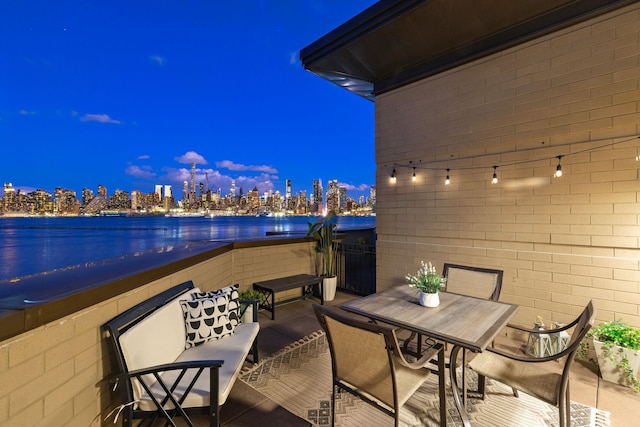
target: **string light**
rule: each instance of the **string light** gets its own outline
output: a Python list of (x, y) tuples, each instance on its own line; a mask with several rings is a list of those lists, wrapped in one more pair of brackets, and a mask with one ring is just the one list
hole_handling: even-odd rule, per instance
[[(497, 167), (511, 167), (529, 163), (542, 162), (551, 160), (555, 157), (557, 160), (556, 170), (554, 172), (554, 177), (559, 177), (563, 176), (563, 172), (561, 162), (563, 157), (597, 150), (612, 147), (632, 141), (630, 140), (640, 139), (640, 136), (636, 135), (631, 138), (617, 141), (612, 141), (603, 143), (595, 147), (591, 145), (587, 148), (581, 150), (573, 151), (569, 154), (552, 156), (551, 158), (529, 158), (500, 165), (493, 165), (492, 185), (498, 183)], [(423, 163), (423, 159), (419, 159), (420, 165), (415, 166), (417, 160), (409, 160), (408, 164), (394, 163), (392, 172), (389, 180), (393, 184), (397, 183), (397, 167), (413, 169), (411, 178), (413, 182), (417, 182), (417, 168), (431, 170), (442, 168), (437, 166), (438, 163), (446, 161), (448, 165), (450, 159), (442, 160), (434, 159)], [(460, 157), (455, 160), (460, 161), (471, 159), (480, 159), (490, 155), (495, 157), (495, 153), (481, 155), (470, 155), (466, 157)], [(462, 171), (485, 168), (489, 166), (485, 164), (484, 166), (476, 165), (456, 167), (456, 171)], [(446, 168), (445, 186), (450, 184), (450, 168)], [(586, 143), (591, 144), (596, 141), (583, 141), (579, 143), (569, 143), (560, 145), (555, 147), (556, 149), (565, 145), (572, 145)], [(640, 145), (636, 145), (636, 151), (635, 160), (640, 162)], [(530, 151), (540, 149), (535, 147), (519, 151)], [(498, 153), (499, 155), (511, 153), (511, 152)]]
[(563, 156), (561, 155), (559, 155), (557, 156), (558, 162), (555, 173), (555, 177), (560, 177), (563, 175), (562, 168), (560, 163)]

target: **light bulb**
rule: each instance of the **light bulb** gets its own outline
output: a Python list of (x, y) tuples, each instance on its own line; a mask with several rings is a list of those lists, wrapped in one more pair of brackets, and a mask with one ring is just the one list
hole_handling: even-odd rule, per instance
[(446, 169), (447, 173), (445, 180), (445, 185), (449, 185), (450, 184), (450, 180), (449, 173), (450, 169)]
[(492, 184), (497, 184), (498, 182), (497, 171), (496, 173), (497, 169), (498, 166), (494, 166), (494, 171), (492, 179)]
[(555, 177), (560, 177), (563, 175), (562, 168), (561, 164), (560, 164), (562, 156), (563, 155), (559, 155), (557, 156), (558, 162), (555, 173)]
[(397, 183), (396, 182), (396, 172), (395, 168), (394, 168), (391, 174), (390, 178), (390, 182), (393, 184)]
[(414, 166), (413, 170), (412, 181), (415, 182), (417, 178), (416, 177), (416, 169)]

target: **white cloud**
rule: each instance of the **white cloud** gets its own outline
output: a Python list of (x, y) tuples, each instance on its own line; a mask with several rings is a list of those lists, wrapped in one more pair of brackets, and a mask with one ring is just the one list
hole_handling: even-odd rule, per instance
[(150, 61), (162, 67), (163, 66), (164, 66), (166, 62), (166, 58), (162, 56), (158, 55), (150, 55), (149, 57)]
[(130, 165), (124, 170), (127, 175), (142, 179), (149, 180), (156, 178), (157, 174), (152, 171), (151, 167), (145, 166)]
[(178, 163), (185, 164), (189, 164), (194, 163), (202, 165), (208, 164), (204, 157), (197, 153), (193, 151), (187, 151), (184, 155), (174, 158)]
[(136, 159), (141, 160), (146, 160), (151, 158), (151, 156), (146, 154), (142, 155), (141, 155)]
[(112, 119), (109, 115), (105, 114), (84, 114), (86, 115), (80, 117), (80, 121), (85, 122), (95, 122), (104, 123), (117, 124), (121, 124), (122, 122), (118, 120)]
[(356, 185), (344, 183), (339, 183), (339, 186), (344, 187), (349, 191), (369, 191), (369, 190), (371, 186), (370, 184), (362, 184)]
[(251, 171), (262, 172), (272, 174), (278, 173), (277, 169), (267, 165), (247, 165), (234, 163), (233, 161), (227, 160), (223, 160), (215, 163), (216, 167), (230, 170), (235, 171)]

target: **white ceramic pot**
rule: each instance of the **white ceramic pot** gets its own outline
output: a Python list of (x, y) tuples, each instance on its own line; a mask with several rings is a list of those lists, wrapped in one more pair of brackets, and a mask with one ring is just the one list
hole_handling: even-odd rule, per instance
[(337, 286), (337, 276), (333, 276), (335, 277), (324, 278), (322, 287), (323, 293), (323, 301), (332, 301), (335, 297)]
[[(631, 386), (627, 380), (622, 369), (618, 368), (609, 358), (603, 355), (603, 343), (594, 339), (593, 341), (600, 371), (602, 378), (608, 381), (630, 387)], [(640, 351), (636, 351), (622, 347), (623, 352), (626, 356), (632, 369), (638, 377), (638, 371), (640, 367)], [(611, 350), (615, 355), (619, 351), (620, 347), (614, 346)]]
[(248, 305), (242, 317), (242, 323), (252, 323), (253, 321), (253, 305)]
[(435, 307), (439, 306), (440, 302), (439, 297), (439, 293), (430, 293), (420, 292), (419, 295), (419, 304), (425, 307)]

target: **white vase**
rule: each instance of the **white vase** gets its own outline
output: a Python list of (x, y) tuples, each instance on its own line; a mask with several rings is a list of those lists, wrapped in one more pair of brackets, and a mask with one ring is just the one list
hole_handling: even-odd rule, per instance
[(440, 302), (438, 293), (430, 293), (420, 292), (419, 295), (419, 304), (425, 307), (435, 307), (439, 306)]
[(337, 285), (337, 276), (332, 277), (324, 277), (322, 287), (323, 293), (323, 301), (332, 301), (335, 297)]
[[(608, 381), (626, 386), (631, 386), (627, 380), (622, 369), (617, 367), (607, 357), (603, 355), (602, 343), (594, 339), (593, 342), (598, 364), (602, 378)], [(629, 361), (630, 366), (636, 374), (637, 377), (640, 366), (640, 352), (626, 348), (622, 348), (623, 352)], [(615, 346), (611, 348), (612, 353), (617, 353), (621, 347)]]

